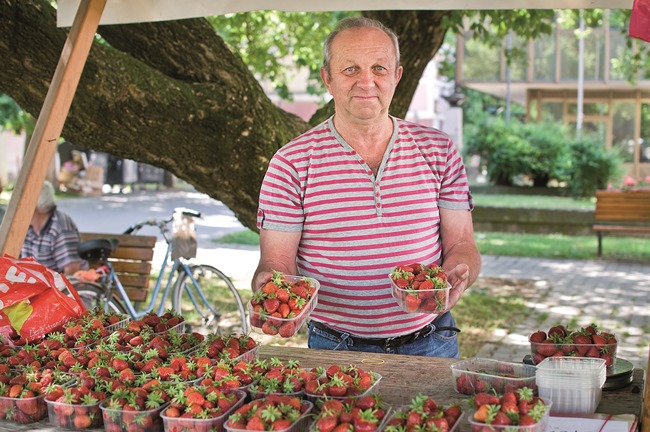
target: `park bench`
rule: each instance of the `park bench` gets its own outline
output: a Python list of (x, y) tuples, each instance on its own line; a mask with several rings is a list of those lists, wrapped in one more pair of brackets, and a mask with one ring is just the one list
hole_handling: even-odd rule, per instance
[(108, 239), (115, 238), (120, 242), (109, 258), (120, 281), (124, 287), (130, 299), (135, 302), (140, 302), (145, 301), (147, 297), (154, 250), (157, 238), (155, 236), (135, 235), (127, 235), (100, 233), (89, 233), (83, 232), (79, 234), (82, 242), (88, 240), (100, 238), (104, 238)]
[(596, 191), (596, 208), (594, 218), (596, 222), (593, 226), (593, 231), (598, 235), (598, 256), (602, 256), (602, 238), (605, 233), (615, 235), (629, 235), (633, 234), (637, 235), (646, 236), (650, 235), (650, 191), (642, 190), (633, 190), (629, 191)]

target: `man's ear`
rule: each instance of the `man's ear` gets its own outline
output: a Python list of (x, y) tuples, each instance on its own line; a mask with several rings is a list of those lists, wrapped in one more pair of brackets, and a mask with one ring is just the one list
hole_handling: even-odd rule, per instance
[(331, 94), (330, 88), (331, 82), (331, 77), (330, 75), (324, 67), (321, 67), (320, 72), (321, 79), (326, 87), (330, 93)]
[(400, 65), (397, 70), (396, 73), (396, 84), (398, 84), (402, 76), (403, 70), (403, 66)]

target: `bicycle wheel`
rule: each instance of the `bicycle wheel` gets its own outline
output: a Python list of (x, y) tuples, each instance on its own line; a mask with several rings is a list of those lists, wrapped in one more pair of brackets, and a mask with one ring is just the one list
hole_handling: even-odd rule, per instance
[(195, 286), (186, 272), (181, 271), (174, 288), (172, 301), (174, 310), (183, 316), (193, 331), (204, 333), (216, 333), (224, 335), (233, 334), (248, 334), (248, 325), (243, 302), (236, 288), (228, 277), (215, 267), (208, 265), (191, 265), (192, 276), (197, 283)]
[(90, 310), (97, 306), (103, 307), (106, 302), (108, 301), (108, 311), (110, 311), (123, 314), (128, 316), (128, 313), (126, 309), (118, 299), (114, 296), (108, 300), (107, 298), (104, 287), (94, 282), (80, 281), (72, 282), (72, 285), (76, 290), (79, 296), (87, 310)]

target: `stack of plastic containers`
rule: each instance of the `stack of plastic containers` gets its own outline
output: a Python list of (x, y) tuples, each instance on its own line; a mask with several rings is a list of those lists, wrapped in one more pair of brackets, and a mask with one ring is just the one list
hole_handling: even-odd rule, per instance
[(539, 396), (552, 401), (551, 414), (589, 414), (594, 413), (601, 399), (602, 389), (606, 379), (606, 373), (605, 360), (598, 358), (574, 357), (550, 357), (545, 359), (537, 365), (536, 380)]

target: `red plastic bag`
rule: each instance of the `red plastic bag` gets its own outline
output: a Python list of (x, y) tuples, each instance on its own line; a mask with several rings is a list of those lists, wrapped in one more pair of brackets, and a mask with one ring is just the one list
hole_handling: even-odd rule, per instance
[[(86, 310), (76, 291), (64, 276), (36, 262), (33, 258), (15, 259), (6, 255), (0, 258), (0, 334), (7, 343), (18, 345), (38, 340), (48, 333), (61, 328), (65, 323), (71, 319), (80, 317)], [(66, 289), (71, 293), (72, 297), (62, 293), (62, 289)]]
[(634, 0), (634, 1), (631, 13), (629, 28), (629, 36), (637, 38), (650, 43), (650, 0)]

